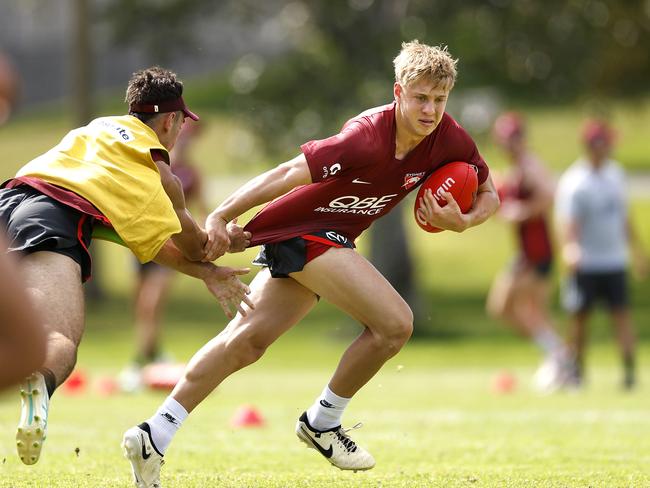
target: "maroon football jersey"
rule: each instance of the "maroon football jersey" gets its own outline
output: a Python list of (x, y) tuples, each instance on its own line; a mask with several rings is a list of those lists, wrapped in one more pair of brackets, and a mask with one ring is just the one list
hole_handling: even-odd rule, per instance
[(440, 123), (433, 133), (426, 137), (402, 160), (395, 159), (395, 103), (368, 110), (347, 121), (340, 133), (327, 139), (310, 141), (301, 146), (311, 172), (312, 184), (298, 187), (266, 205), (244, 228), (252, 233), (251, 246), (276, 242), (321, 230), (333, 230), (354, 241), (376, 219), (386, 214), (433, 171), (444, 164), (456, 161), (469, 162), (478, 168), (479, 185), (486, 180), (489, 170), (470, 136), (452, 117), (445, 113)]

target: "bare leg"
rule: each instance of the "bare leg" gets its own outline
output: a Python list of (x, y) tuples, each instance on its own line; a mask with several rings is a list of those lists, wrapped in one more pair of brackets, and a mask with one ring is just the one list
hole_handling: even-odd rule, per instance
[(154, 360), (158, 352), (161, 326), (161, 312), (173, 276), (168, 269), (162, 267), (158, 269), (153, 269), (143, 272), (139, 279), (136, 292), (135, 313), (136, 324), (137, 358), (145, 363)]
[(330, 387), (333, 392), (342, 397), (350, 398), (371, 379), (386, 361), (397, 353), (409, 338), (412, 332), (412, 312), (406, 303), (379, 272), (364, 258), (351, 249), (331, 249), (306, 265), (303, 271), (291, 274), (294, 279), (350, 315), (364, 325), (365, 329), (344, 353), (330, 382)]
[(316, 303), (316, 295), (292, 279), (271, 278), (269, 270), (265, 268), (259, 272), (251, 284), (251, 299), (257, 306), (244, 317), (237, 315), (222, 332), (201, 348), (190, 361), (181, 380), (174, 389), (171, 396), (190, 412), (229, 375), (259, 359), (269, 345), (303, 318)]
[(36, 252), (24, 256), (20, 262), (27, 291), (44, 322), (44, 327), (47, 334), (47, 355), (43, 366), (54, 373), (58, 386), (70, 375), (76, 363), (77, 351), (84, 329), (84, 300), (79, 265), (69, 257), (54, 252)]
[(500, 273), (494, 280), (489, 291), (486, 303), (486, 312), (493, 318), (505, 321), (523, 335), (528, 337), (528, 332), (525, 328), (519, 321), (513, 306), (517, 301), (515, 296), (518, 285), (517, 271), (509, 268)]
[(42, 327), (42, 320), (35, 310), (31, 301), (24, 288), (23, 277), (12, 255), (5, 254), (6, 246), (4, 240), (0, 235), (0, 390), (16, 383), (40, 367), (45, 359), (46, 352), (45, 333)]
[(633, 387), (635, 382), (635, 367), (634, 363), (635, 345), (635, 336), (628, 308), (624, 308), (617, 310), (612, 310), (611, 315), (615, 328), (617, 340), (621, 352), (625, 370), (624, 385), (627, 389)]
[(527, 267), (518, 267), (502, 273), (496, 278), (490, 290), (486, 304), (486, 310), (491, 316), (505, 321), (517, 331), (526, 337), (534, 338), (542, 329), (555, 332), (548, 311), (548, 281), (536, 275), (534, 271)]
[(49, 404), (47, 389), (50, 393), (68, 377), (76, 363), (77, 351), (84, 328), (84, 302), (79, 265), (69, 257), (54, 252), (36, 252), (23, 257), (21, 264), (27, 293), (31, 296), (33, 304), (43, 321), (47, 344), (47, 351), (42, 374), (35, 374), (25, 379), (21, 385), (21, 415), (16, 435), (16, 444), (19, 457), (26, 464), (31, 465), (38, 461), (46, 435)]
[(584, 354), (587, 337), (587, 323), (590, 313), (589, 311), (584, 311), (575, 313), (572, 320), (572, 326), (570, 343), (572, 347), (576, 363), (578, 381), (580, 382), (582, 379), (584, 368)]
[[(307, 264), (302, 272), (293, 273), (290, 279), (272, 279), (267, 268), (262, 270), (252, 282), (250, 298), (257, 307), (245, 316), (238, 315), (224, 330), (196, 353), (189, 363), (180, 382), (154, 415), (143, 424), (125, 432), (124, 444), (135, 471), (141, 463), (138, 447), (143, 441), (142, 431), (150, 432), (151, 439), (162, 456), (179, 426), (189, 413), (217, 386), (229, 375), (259, 359), (269, 345), (306, 315), (316, 303), (316, 295), (320, 295), (364, 324), (366, 328), (344, 354), (329, 385), (336, 395), (349, 398), (371, 378), (386, 360), (396, 354), (412, 333), (412, 314), (408, 306), (392, 287), (370, 263), (351, 249), (331, 249)], [(341, 433), (331, 431), (327, 434), (337, 446), (337, 452), (329, 461), (343, 469), (368, 469), (374, 466), (374, 459), (362, 448), (351, 449), (354, 444)], [(304, 425), (302, 416), (297, 426)]]

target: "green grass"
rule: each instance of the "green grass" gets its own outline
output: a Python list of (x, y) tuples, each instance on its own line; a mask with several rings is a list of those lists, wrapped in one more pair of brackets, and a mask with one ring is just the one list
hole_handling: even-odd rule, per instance
[[(171, 446), (163, 472), (165, 487), (458, 487), (474, 486), (615, 487), (650, 485), (650, 437), (649, 388), (647, 381), (631, 394), (619, 391), (619, 366), (613, 344), (599, 342), (590, 349), (588, 386), (582, 391), (541, 396), (529, 387), (538, 355), (532, 346), (507, 336), (490, 340), (412, 342), (375, 377), (352, 402), (345, 419), (350, 425), (361, 419), (366, 425), (353, 436), (376, 456), (378, 466), (368, 473), (341, 473), (296, 440), (292, 430), (296, 418), (325, 384), (348, 340), (354, 329), (324, 303), (303, 323), (278, 341), (261, 361), (227, 380), (192, 414)], [(151, 415), (164, 396), (158, 392), (102, 397), (94, 385), (106, 375), (115, 375), (130, 357), (130, 318), (125, 301), (112, 299), (90, 308), (87, 333), (80, 351), (79, 366), (90, 377), (87, 391), (75, 397), (57, 391), (52, 403), (48, 438), (42, 459), (35, 467), (23, 467), (13, 451), (13, 435), (18, 413), (18, 395), (8, 392), (0, 400), (0, 487), (131, 487), (128, 464), (122, 459), (119, 444), (123, 430)], [(224, 326), (225, 320), (215, 311), (196, 310), (184, 314), (175, 303), (167, 319), (165, 343), (179, 360), (186, 360), (205, 340)], [(228, 422), (239, 405), (255, 404), (267, 419), (264, 429), (234, 430)], [(518, 385), (511, 394), (498, 394), (491, 388), (495, 376), (505, 369), (515, 376)], [(650, 367), (642, 362), (641, 379), (650, 378)], [(647, 357), (650, 349), (645, 343), (639, 357)]]

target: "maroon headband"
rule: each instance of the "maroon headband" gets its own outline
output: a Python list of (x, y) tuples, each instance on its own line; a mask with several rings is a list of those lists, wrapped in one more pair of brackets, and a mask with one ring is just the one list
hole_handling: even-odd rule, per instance
[(195, 121), (199, 120), (198, 116), (188, 109), (182, 97), (176, 99), (163, 102), (156, 104), (132, 104), (128, 107), (130, 112), (139, 113), (161, 113), (177, 111), (183, 111), (184, 115)]

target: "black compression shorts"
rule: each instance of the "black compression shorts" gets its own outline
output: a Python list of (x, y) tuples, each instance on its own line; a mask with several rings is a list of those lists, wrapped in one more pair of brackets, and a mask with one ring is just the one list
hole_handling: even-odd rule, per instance
[(22, 185), (11, 189), (0, 189), (0, 224), (4, 227), (9, 243), (9, 251), (28, 253), (43, 251), (53, 252), (68, 256), (80, 265), (83, 283), (91, 277), (91, 258), (87, 248), (90, 244), (94, 218), (52, 198), (27, 185)]

